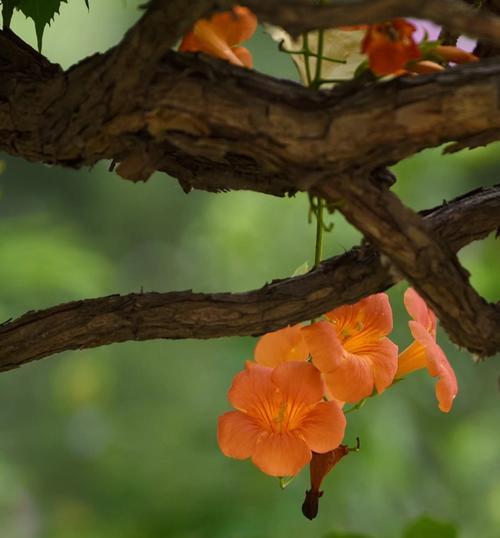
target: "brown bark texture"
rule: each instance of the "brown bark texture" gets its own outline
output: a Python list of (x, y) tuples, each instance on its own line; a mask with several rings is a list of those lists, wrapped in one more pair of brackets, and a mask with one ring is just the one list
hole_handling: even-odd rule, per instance
[[(474, 64), (451, 68), (439, 74), (374, 83), (348, 84), (332, 91), (316, 91), (201, 55), (176, 53), (170, 49), (198, 18), (234, 5), (227, 0), (151, 0), (145, 7), (144, 15), (115, 48), (89, 57), (65, 71), (30, 48), (9, 30), (0, 31), (0, 150), (28, 160), (78, 168), (106, 159), (114, 161), (118, 175), (133, 181), (146, 181), (154, 171), (162, 171), (177, 179), (185, 191), (245, 189), (280, 196), (302, 191), (323, 196), (365, 235), (367, 242), (347, 254), (327, 261), (308, 275), (271, 283), (259, 290), (238, 294), (204, 294), (188, 292), (134, 294), (79, 301), (27, 314), (0, 327), (0, 369), (6, 370), (60, 351), (149, 338), (209, 338), (222, 336), (258, 334), (313, 317), (330, 309), (388, 288), (402, 278), (408, 280), (434, 309), (453, 341), (481, 357), (500, 351), (500, 308), (483, 300), (471, 286), (455, 254), (465, 244), (481, 238), (500, 226), (499, 187), (480, 190), (420, 215), (406, 208), (381, 179), (381, 170), (421, 150), (448, 143), (447, 152), (486, 144), (500, 139), (499, 81), (500, 59), (488, 57)], [(321, 7), (310, 0), (246, 0), (262, 22), (278, 23), (293, 33), (342, 25), (376, 22), (399, 16), (419, 16), (445, 25), (448, 32), (476, 35), (491, 50), (500, 45), (500, 17), (491, 11), (479, 10), (460, 0), (369, 0), (333, 1)]]
[[(385, 290), (401, 280), (402, 276), (387, 259), (383, 259), (371, 244), (364, 244), (342, 255), (326, 260), (316, 269), (304, 275), (272, 282), (260, 289), (243, 293), (221, 293), (205, 294), (188, 291), (165, 293), (145, 293), (113, 296), (72, 302), (37, 312), (31, 312), (0, 326), (0, 370), (9, 370), (27, 362), (67, 350), (87, 348), (131, 340), (198, 338), (202, 339), (240, 335), (256, 335), (317, 316), (343, 304), (355, 302), (368, 295)], [(500, 226), (500, 185), (490, 188), (480, 189), (422, 214), (427, 229), (456, 251), (473, 241), (484, 238)]]

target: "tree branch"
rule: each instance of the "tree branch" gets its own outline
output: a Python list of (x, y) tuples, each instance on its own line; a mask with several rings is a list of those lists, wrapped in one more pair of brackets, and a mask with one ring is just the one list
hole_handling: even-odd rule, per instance
[(354, 225), (384, 254), (389, 257), (392, 263), (417, 290), (438, 316), (442, 325), (455, 343), (482, 357), (492, 355), (500, 351), (500, 305), (489, 304), (470, 286), (468, 273), (460, 264), (456, 255), (442, 238), (435, 234), (421, 217), (408, 208), (391, 192), (375, 181), (353, 181), (347, 176), (334, 183), (325, 183), (318, 188), (319, 194), (332, 201), (341, 201), (339, 208), (349, 221)]
[[(234, 4), (223, 0), (198, 0), (191, 2), (152, 0), (143, 18), (113, 50), (89, 58), (64, 73), (8, 32), (0, 32), (0, 149), (31, 160), (76, 167), (87, 166), (106, 158), (120, 163), (117, 172), (128, 179), (145, 180), (157, 169), (177, 177), (183, 187), (209, 190), (246, 189), (280, 195), (301, 190), (315, 191), (346, 201), (340, 210), (384, 252), (432, 305), (455, 340), (482, 355), (499, 349), (498, 308), (486, 304), (469, 286), (466, 273), (440, 239), (433, 238), (422, 221), (390, 193), (366, 179), (375, 170), (426, 148), (453, 141), (453, 149), (496, 141), (500, 134), (500, 111), (498, 105), (499, 62), (493, 60), (457, 68), (429, 77), (406, 78), (362, 88), (348, 84), (332, 92), (317, 92), (209, 58), (170, 52), (166, 49), (199, 17)], [(365, 273), (366, 283), (356, 282), (356, 271), (350, 266), (350, 286), (333, 298), (334, 285), (307, 287), (326, 270), (328, 263), (311, 276), (277, 283), (247, 294), (143, 294), (83, 301), (28, 315), (4, 326), (0, 362), (6, 369), (64, 349), (94, 346), (127, 339), (202, 337), (263, 332), (313, 315), (390, 285), (396, 277), (387, 275), (373, 251), (372, 268), (380, 278), (376, 286)], [(364, 22), (406, 14), (427, 16), (456, 30), (472, 24), (478, 36), (498, 42), (498, 20), (467, 9), (463, 3), (451, 0), (398, 2), (386, 0), (362, 1), (318, 6), (307, 0), (271, 1), (248, 0), (248, 5), (263, 17), (296, 30), (310, 25), (330, 26), (327, 17), (335, 18), (335, 24)], [(331, 263), (337, 276), (349, 257), (361, 272), (358, 256), (367, 256), (367, 246)], [(457, 287), (447, 292), (446, 281)]]
[[(494, 62), (455, 69), (437, 76), (397, 81), (362, 89), (350, 85), (332, 93), (316, 92), (212, 59), (168, 52), (169, 48), (196, 18), (217, 8), (227, 8), (232, 2), (200, 0), (189, 2), (153, 0), (142, 19), (126, 34), (121, 44), (104, 54), (94, 55), (64, 73), (8, 32), (0, 32), (0, 150), (34, 161), (73, 167), (90, 166), (105, 158), (121, 163), (117, 172), (130, 179), (145, 180), (157, 169), (177, 177), (185, 189), (198, 188), (209, 190), (248, 189), (275, 194), (308, 189), (327, 172), (332, 176), (395, 162), (424, 148), (450, 141), (489, 136), (488, 141), (497, 139), (500, 117), (497, 105), (497, 83), (500, 65)], [(413, 10), (425, 15), (433, 9), (448, 21), (453, 19), (443, 6), (471, 10), (462, 2), (447, 0), (441, 2), (380, 0), (341, 2), (322, 7), (305, 0), (288, 1), (254, 0), (250, 6), (266, 19), (273, 16), (286, 25), (286, 19), (346, 24), (402, 14), (399, 10)], [(469, 23), (482, 12), (467, 13)], [(316, 15), (311, 19), (303, 16), (305, 9)]]
[[(305, 275), (274, 282), (259, 290), (235, 294), (228, 293), (208, 294), (185, 292), (129, 294), (73, 302), (36, 312), (31, 312), (0, 326), (0, 370), (9, 370), (27, 362), (67, 350), (95, 347), (130, 340), (197, 338), (209, 338), (239, 335), (255, 335), (277, 329), (289, 324), (312, 318), (343, 304), (355, 302), (365, 296), (387, 289), (399, 280), (399, 275), (383, 266), (376, 250), (371, 245), (364, 245), (345, 254), (323, 262), (319, 268)], [(500, 226), (500, 185), (490, 188), (479, 189), (439, 207), (425, 212), (424, 220), (429, 228), (455, 251), (471, 242), (483, 238)]]
[[(496, 139), (500, 129), (500, 113), (497, 103), (500, 63), (493, 61), (453, 69), (434, 76), (403, 79), (366, 88), (345, 87), (333, 92), (316, 92), (287, 81), (281, 81), (213, 59), (170, 52), (164, 55), (149, 84), (126, 83), (127, 72), (113, 70), (114, 61), (107, 55), (97, 55), (63, 74), (52, 65), (22, 72), (7, 62), (0, 67), (0, 150), (32, 160), (75, 167), (92, 165), (103, 158), (120, 162), (119, 174), (132, 179), (147, 179), (154, 170), (162, 170), (178, 178), (185, 189), (198, 188), (207, 190), (248, 189), (275, 194), (307, 189), (326, 176), (355, 173), (398, 161), (424, 148), (489, 133)], [(113, 81), (119, 77), (127, 90), (124, 94)]]
[[(305, 31), (366, 23), (373, 23), (400, 17), (412, 17), (431, 20), (457, 33), (470, 35), (492, 42), (500, 43), (500, 18), (491, 13), (475, 9), (462, 0), (333, 0), (325, 5), (314, 5), (311, 0), (245, 0), (244, 4), (253, 10), (261, 20), (282, 26), (295, 35)], [(232, 2), (224, 2), (227, 8)]]

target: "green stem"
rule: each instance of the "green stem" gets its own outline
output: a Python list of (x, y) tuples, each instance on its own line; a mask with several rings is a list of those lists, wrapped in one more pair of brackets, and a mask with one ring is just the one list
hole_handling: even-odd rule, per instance
[(360, 409), (363, 407), (369, 397), (366, 397), (358, 402), (358, 403), (354, 405), (350, 408), (344, 411), (344, 414), (347, 414)]
[[(303, 48), (299, 50), (292, 50), (286, 49), (281, 43), (279, 46), (279, 51), (291, 55), (307, 55), (313, 58), (318, 58), (319, 56), (318, 54), (307, 50)], [(324, 61), (341, 64), (345, 64), (348, 62), (345, 60), (341, 60), (322, 55), (321, 58)]]
[(313, 86), (317, 88), (320, 87), (318, 83), (321, 79), (321, 67), (323, 58), (324, 38), (324, 30), (320, 30), (318, 33), (318, 43), (316, 63), (315, 78), (314, 76)]
[(322, 198), (318, 197), (317, 199), (316, 222), (316, 232), (315, 253), (314, 268), (318, 267), (321, 262), (323, 252), (324, 228), (323, 222), (324, 202)]
[(307, 84), (310, 87), (312, 83), (312, 80), (310, 64), (309, 59), (310, 61), (310, 54), (308, 34), (304, 32), (303, 37), (303, 44), (305, 64)]

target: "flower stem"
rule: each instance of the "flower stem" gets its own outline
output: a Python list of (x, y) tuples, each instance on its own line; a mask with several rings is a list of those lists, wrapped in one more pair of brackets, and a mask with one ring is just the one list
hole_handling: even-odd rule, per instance
[(324, 38), (324, 31), (319, 29), (318, 34), (318, 44), (316, 62), (316, 66), (314, 80), (311, 85), (316, 88), (319, 88), (321, 79), (321, 67), (323, 58)]
[(322, 257), (323, 253), (324, 231), (323, 219), (324, 207), (324, 202), (322, 198), (318, 197), (317, 199), (316, 212), (316, 234), (315, 249), (314, 268), (318, 267), (321, 262)]
[(303, 52), (304, 56), (307, 84), (308, 87), (311, 87), (313, 82), (311, 73), (310, 62), (310, 57), (311, 53), (309, 48), (309, 44), (308, 33), (303, 33)]

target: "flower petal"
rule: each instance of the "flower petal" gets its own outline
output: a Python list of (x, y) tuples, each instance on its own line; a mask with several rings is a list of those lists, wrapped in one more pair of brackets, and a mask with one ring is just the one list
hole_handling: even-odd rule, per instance
[(231, 411), (220, 416), (218, 420), (218, 427), (217, 436), (220, 449), (224, 455), (238, 459), (245, 459), (250, 457), (253, 453), (258, 439), (262, 432), (255, 420), (239, 411)]
[(396, 374), (398, 366), (398, 346), (387, 338), (383, 338), (374, 343), (369, 343), (364, 347), (359, 349), (358, 354), (363, 356), (371, 361), (373, 370), (375, 385), (378, 393), (380, 394), (388, 387), (392, 384)]
[(286, 327), (280, 330), (268, 333), (261, 337), (258, 341), (254, 351), (254, 358), (257, 363), (267, 366), (275, 367), (279, 364), (289, 361), (306, 361), (309, 354), (308, 348), (302, 334), (300, 325)]
[(411, 73), (424, 75), (427, 74), (431, 74), (443, 71), (446, 69), (443, 66), (435, 62), (427, 60), (421, 60), (423, 61), (414, 62), (410, 64), (407, 68)]
[(320, 403), (314, 407), (303, 421), (300, 427), (296, 430), (303, 438), (311, 450), (318, 453), (324, 453), (333, 450), (341, 443), (344, 436), (346, 424), (346, 419), (344, 414), (336, 402), (331, 401)]
[(435, 390), (437, 399), (439, 403), (439, 409), (443, 412), (449, 412), (452, 407), (454, 398), (455, 398), (458, 392), (458, 383), (453, 369), (446, 359), (442, 364), (442, 369)]
[(427, 362), (427, 367), (431, 376), (436, 376), (439, 372), (439, 367), (435, 360), (429, 360), (429, 351), (434, 345), (438, 347), (434, 337), (424, 328), (424, 326), (416, 321), (409, 321), (408, 324), (413, 337), (414, 337), (415, 341), (419, 343), (424, 348)]
[(296, 406), (297, 409), (320, 402), (323, 397), (323, 383), (320, 372), (310, 363), (292, 361), (281, 364), (274, 369), (271, 377), (272, 381), (291, 405)]
[(436, 317), (433, 311), (429, 309), (425, 302), (413, 288), (409, 288), (405, 291), (404, 298), (404, 303), (408, 312), (413, 319), (434, 336), (436, 331)]
[(333, 370), (340, 364), (343, 354), (343, 349), (337, 335), (336, 327), (331, 323), (327, 321), (320, 321), (308, 326), (302, 328), (302, 333), (305, 339), (308, 348), (312, 356), (314, 365), (322, 372), (328, 372)]
[(461, 63), (465, 63), (478, 61), (479, 59), (477, 56), (458, 47), (454, 46), (438, 45), (432, 50), (442, 58), (448, 62)]
[(440, 410), (444, 412), (449, 412), (452, 407), (453, 401), (458, 392), (458, 385), (454, 371), (442, 349), (431, 335), (423, 329), (421, 325), (416, 322), (409, 322), (411, 331), (415, 339), (424, 347), (426, 354), (428, 370), (431, 375), (439, 378), (436, 387), (436, 396), (439, 403)]
[(340, 366), (332, 372), (324, 374), (325, 380), (333, 396), (339, 400), (351, 403), (355, 403), (366, 397), (370, 396), (373, 392), (374, 380), (373, 370), (369, 361), (364, 358), (348, 353), (344, 358)]
[(273, 476), (294, 476), (311, 460), (312, 454), (305, 442), (294, 433), (270, 433), (262, 435), (257, 444), (254, 452), (252, 458), (253, 463), (262, 471), (267, 474)]
[(194, 52), (200, 50), (200, 45), (193, 32), (188, 32), (183, 38), (178, 50), (181, 52)]
[(399, 379), (414, 371), (428, 367), (427, 354), (423, 345), (419, 342), (415, 340), (412, 344), (405, 349), (399, 356), (397, 373), (395, 378)]
[(385, 336), (392, 330), (393, 326), (392, 311), (387, 294), (383, 293), (379, 293), (370, 296), (352, 305), (346, 305), (333, 310), (326, 314), (335, 326), (339, 338), (351, 339), (366, 338), (372, 339)]
[(277, 393), (277, 389), (271, 380), (272, 369), (248, 361), (246, 369), (235, 376), (228, 392), (228, 401), (237, 409), (255, 417), (260, 415), (260, 411), (264, 403), (271, 402)]
[[(361, 43), (365, 34), (365, 28), (358, 26), (327, 29), (323, 32), (323, 56), (335, 61), (322, 61), (321, 72), (323, 80), (349, 80), (353, 78), (358, 67), (365, 61), (366, 57), (361, 51)], [(299, 51), (304, 49), (303, 35), (295, 39), (283, 29), (279, 27), (265, 24), (264, 28), (267, 33), (287, 51)], [(291, 54), (304, 86), (309, 84), (304, 54)], [(306, 34), (309, 48), (313, 50), (318, 50), (318, 32), (313, 31)], [(317, 59), (309, 56), (308, 63), (311, 74), (315, 72)], [(322, 88), (329, 88), (336, 85), (332, 82), (322, 84)]]
[(244, 47), (233, 47), (232, 51), (235, 55), (241, 62), (244, 66), (250, 69), (253, 67), (253, 59), (252, 55), (248, 49)]
[(210, 21), (203, 19), (195, 23), (193, 31), (196, 38), (200, 46), (199, 50), (213, 56), (227, 60), (236, 65), (242, 66), (243, 64), (233, 52), (231, 47)]
[(395, 73), (404, 68), (407, 62), (421, 58), (421, 52), (413, 38), (413, 34), (416, 29), (415, 26), (404, 19), (394, 19), (383, 23), (370, 25), (362, 44), (362, 51), (369, 55), (369, 61), (371, 70), (378, 75), (387, 75)]
[(257, 27), (257, 18), (248, 8), (240, 6), (235, 6), (233, 10), (216, 14), (210, 19), (210, 21), (217, 33), (227, 42), (229, 46), (233, 47), (238, 45), (244, 41), (250, 39), (255, 32)]

